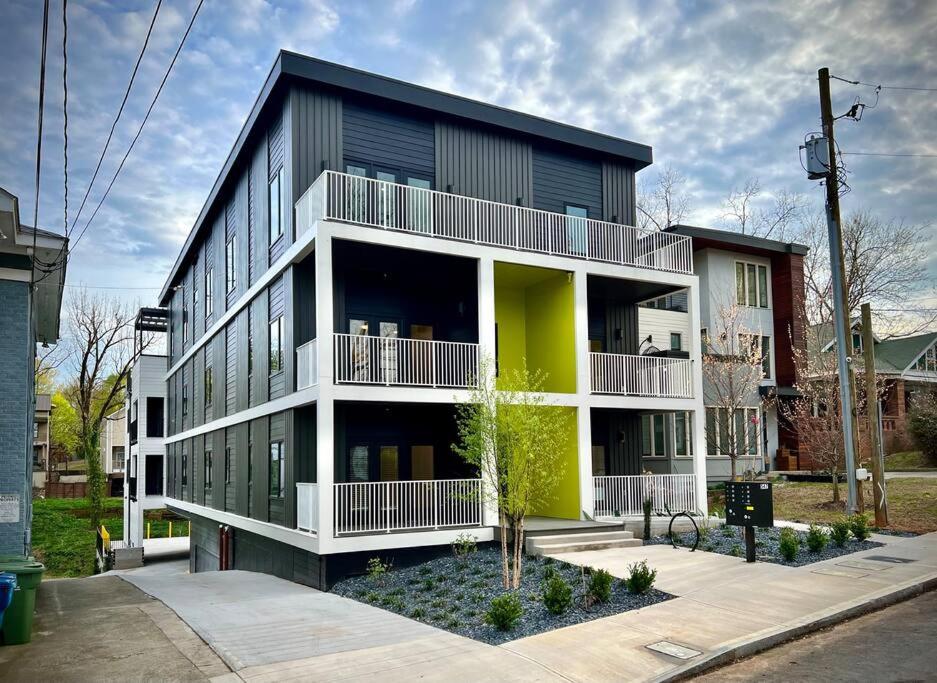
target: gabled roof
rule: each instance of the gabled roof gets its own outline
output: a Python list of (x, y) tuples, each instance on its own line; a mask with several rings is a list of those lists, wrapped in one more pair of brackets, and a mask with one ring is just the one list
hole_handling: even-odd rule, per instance
[(880, 367), (878, 362), (886, 363), (901, 373), (908, 369), (917, 359), (923, 353), (937, 340), (937, 331), (923, 334), (887, 340), (875, 345), (876, 363), (876, 368)]
[(292, 52), (280, 50), (247, 118), (159, 295), (160, 305), (166, 305), (169, 294), (189, 251), (249, 138), (262, 111), (287, 82), (308, 82), (374, 97), (485, 124), (518, 134), (566, 144), (596, 153), (630, 160), (637, 171), (653, 162), (652, 150), (650, 146), (448, 93)]

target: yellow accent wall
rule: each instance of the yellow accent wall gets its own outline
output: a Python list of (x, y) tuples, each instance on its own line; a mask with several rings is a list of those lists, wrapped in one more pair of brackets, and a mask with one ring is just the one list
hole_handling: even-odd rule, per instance
[(501, 263), (495, 263), (495, 314), (498, 327), (498, 362), (502, 374), (521, 367), (525, 358), (530, 370), (543, 370), (547, 375), (544, 384), (545, 391), (561, 393), (576, 393), (576, 379), (574, 309), (574, 287), (565, 271)]
[(566, 437), (562, 450), (563, 475), (554, 492), (554, 499), (532, 513), (536, 516), (540, 516), (570, 519), (579, 519), (581, 511), (579, 481), (579, 467), (577, 429), (577, 417), (576, 408), (560, 406), (547, 406), (544, 410), (556, 410), (567, 411), (570, 415)]

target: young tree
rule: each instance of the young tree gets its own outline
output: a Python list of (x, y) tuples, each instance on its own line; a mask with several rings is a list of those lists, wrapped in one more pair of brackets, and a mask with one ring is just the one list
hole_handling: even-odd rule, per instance
[(91, 525), (96, 528), (102, 519), (105, 477), (99, 452), (101, 421), (121, 404), (127, 377), (137, 353), (142, 353), (152, 340), (146, 337), (134, 350), (134, 315), (132, 309), (115, 298), (90, 294), (85, 290), (80, 290), (69, 300), (67, 316), (69, 360), (76, 374), (75, 380), (66, 389), (65, 394), (77, 413), (78, 427), (76, 451), (86, 462), (87, 482)]
[(638, 227), (649, 230), (661, 230), (682, 222), (690, 212), (690, 198), (685, 189), (686, 177), (669, 164), (659, 174), (653, 184), (643, 178), (638, 187), (637, 206)]
[[(504, 588), (520, 587), (526, 517), (533, 511), (554, 499), (556, 488), (564, 473), (562, 457), (572, 417), (567, 408), (548, 405), (543, 395), (545, 374), (521, 369), (503, 373), (499, 380), (500, 388), (496, 388), (492, 361), (486, 358), (481, 364), (478, 383), (468, 402), (457, 406), (458, 443), (453, 445), (455, 452), (480, 470), (484, 495), (498, 507), (500, 525)], [(513, 546), (509, 555), (508, 534), (513, 538)]]
[(703, 356), (702, 371), (704, 382), (704, 403), (708, 409), (715, 409), (714, 429), (707, 429), (707, 440), (711, 453), (718, 447), (720, 454), (729, 455), (732, 479), (736, 479), (738, 458), (749, 451), (749, 446), (759, 438), (758, 420), (761, 411), (757, 409), (753, 423), (745, 408), (760, 408), (763, 402), (758, 390), (763, 376), (767, 350), (763, 350), (761, 332), (748, 324), (744, 309), (736, 304), (725, 304), (720, 307), (703, 341), (705, 352)]

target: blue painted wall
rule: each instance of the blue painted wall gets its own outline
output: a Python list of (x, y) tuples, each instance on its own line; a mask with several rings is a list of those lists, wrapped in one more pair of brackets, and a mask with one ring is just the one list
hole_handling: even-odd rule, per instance
[(28, 550), (26, 543), (26, 532), (31, 514), (31, 468), (33, 410), (34, 406), (32, 365), (34, 357), (34, 346), (28, 326), (28, 314), (30, 297), (28, 283), (0, 279), (0, 327), (3, 331), (0, 337), (0, 385), (0, 495), (12, 494), (20, 496), (19, 522), (0, 523), (0, 554), (21, 554)]

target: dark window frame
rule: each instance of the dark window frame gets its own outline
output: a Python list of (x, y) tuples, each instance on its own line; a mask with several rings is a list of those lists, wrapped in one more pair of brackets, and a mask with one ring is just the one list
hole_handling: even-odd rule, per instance
[(277, 439), (270, 441), (269, 456), (269, 470), (268, 493), (271, 498), (281, 499), (285, 497), (285, 463), (284, 440)]

